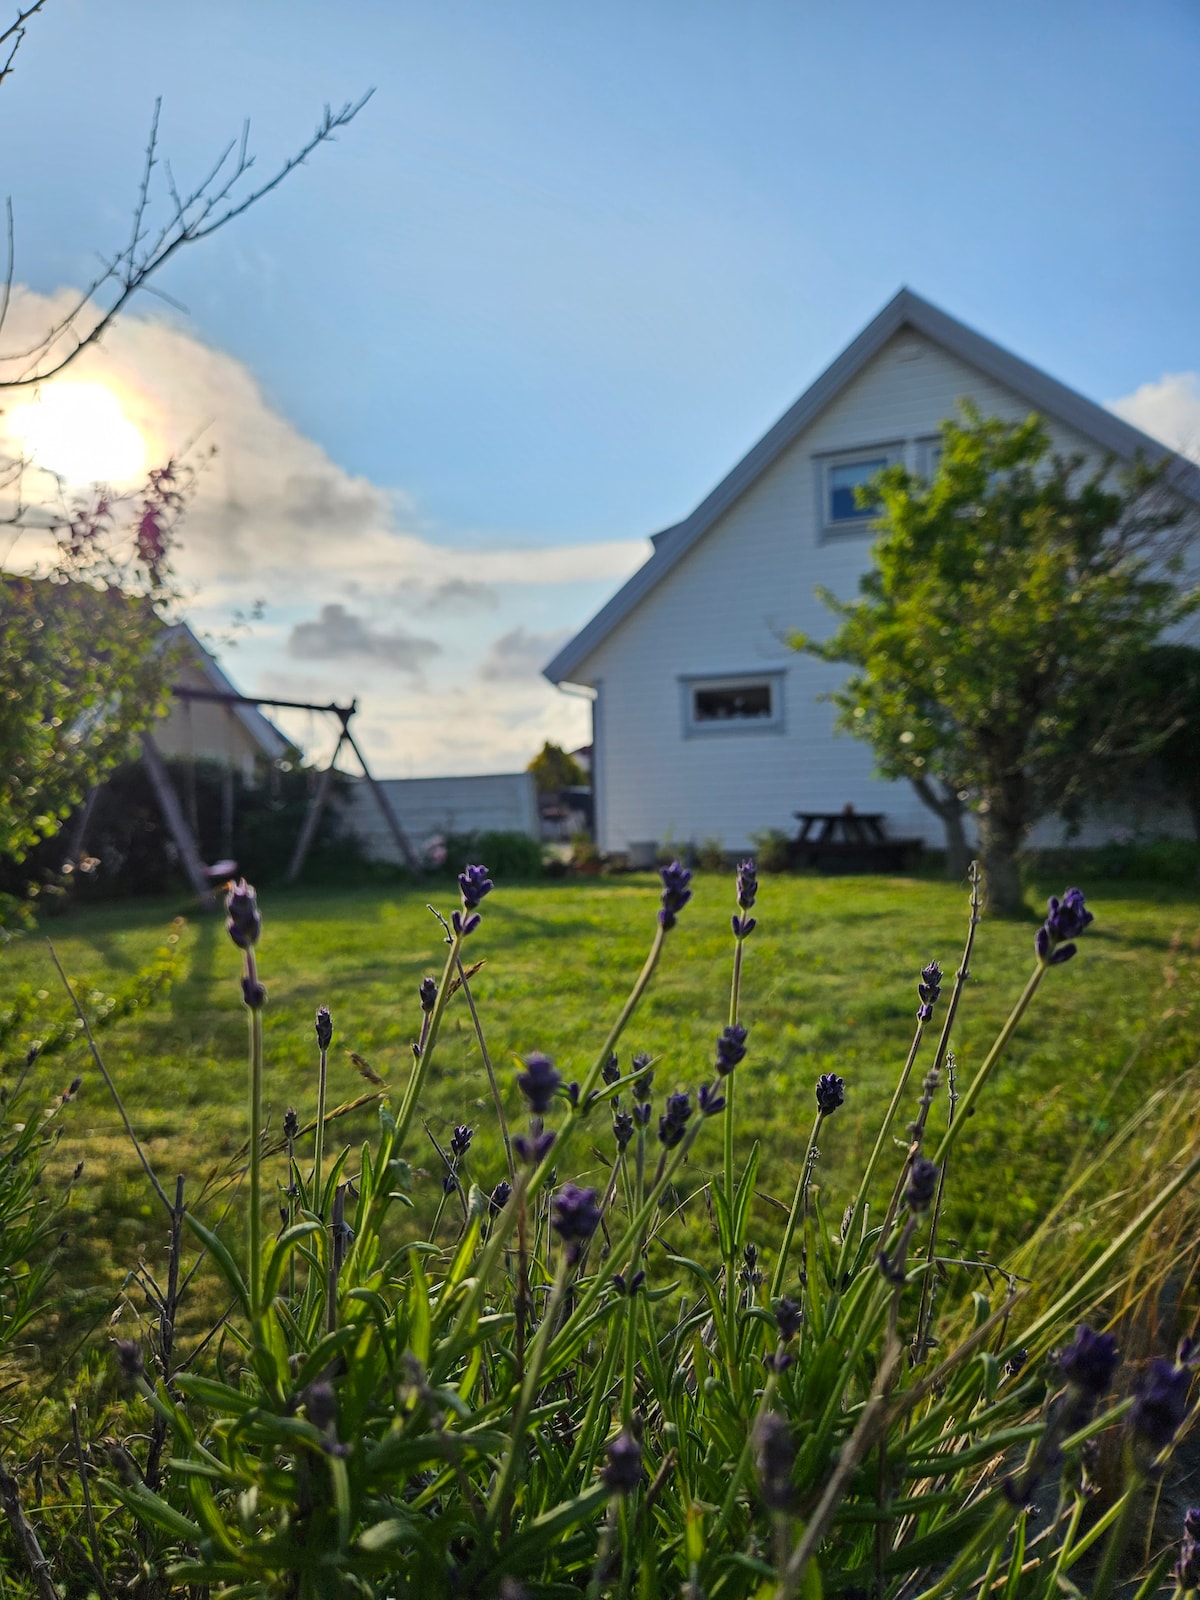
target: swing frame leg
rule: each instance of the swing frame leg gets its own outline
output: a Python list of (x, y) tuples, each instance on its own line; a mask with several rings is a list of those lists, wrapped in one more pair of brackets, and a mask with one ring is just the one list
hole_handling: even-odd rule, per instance
[(150, 733), (146, 731), (141, 734), (143, 757), (149, 778), (167, 828), (177, 849), (188, 880), (202, 908), (212, 910), (216, 908), (216, 900), (203, 866), (195, 840), (186, 823), (178, 796), (172, 784), (162, 754)]
[(285, 884), (291, 885), (298, 880), (312, 844), (332, 786), (332, 781), (337, 759), (348, 736), (344, 724), (327, 768), (322, 770), (295, 846), (292, 858), (284, 878)]

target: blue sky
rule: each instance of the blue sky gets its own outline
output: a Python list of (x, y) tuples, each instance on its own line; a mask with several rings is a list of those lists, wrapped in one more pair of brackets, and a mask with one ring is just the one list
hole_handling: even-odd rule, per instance
[[(1194, 203), (1200, 147), (1200, 11), (1188, 0), (1125, 4), (722, 4), (613, 0), (597, 5), (355, 1), (337, 12), (302, 0), (196, 4), (49, 0), (0, 96), (0, 176), (16, 211), (18, 283), (40, 296), (86, 279), (98, 250), (123, 241), (154, 97), (163, 95), (162, 146), (185, 181), (249, 116), (262, 171), (303, 140), (324, 105), (377, 91), (355, 125), (232, 229), (172, 262), (159, 284), (186, 312), (144, 298), (137, 314), (177, 334), (167, 375), (148, 333), (137, 355), (110, 341), (128, 377), (142, 360), (160, 388), (174, 374), (173, 425), (239, 433), (239, 411), (186, 377), (198, 349), (215, 352), (252, 377), (261, 404), (351, 483), (370, 486), (442, 581), (471, 573), (474, 556), (576, 546), (594, 552), (561, 582), (501, 580), (490, 600), (388, 618), (380, 594), (292, 584), (230, 667), (258, 689), (301, 680), (290, 631), (334, 602), (364, 622), (366, 643), (337, 662), (378, 705), (375, 749), (398, 770), (435, 770), (455, 760), (454, 746), (421, 740), (418, 699), (489, 682), (500, 719), (525, 706), (504, 737), (460, 754), (459, 767), (517, 764), (522, 739), (578, 732), (580, 715), (535, 682), (485, 674), (497, 639), (528, 643), (523, 671), (554, 634), (579, 625), (638, 557), (637, 539), (685, 514), (903, 282), (1087, 395), (1108, 403), (1167, 377), (1200, 371), (1200, 215)], [(215, 626), (239, 598), (209, 563), (195, 572), (197, 615)], [(437, 645), (414, 665), (369, 643), (391, 630)], [(254, 592), (254, 555), (242, 559), (243, 601)], [(404, 740), (385, 734), (403, 699)]]

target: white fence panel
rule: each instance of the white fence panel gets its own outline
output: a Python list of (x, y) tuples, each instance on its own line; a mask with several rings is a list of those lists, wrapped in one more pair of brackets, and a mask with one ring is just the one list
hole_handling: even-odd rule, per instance
[[(512, 831), (538, 838), (539, 826), (535, 784), (530, 772), (478, 776), (379, 780), (404, 832), (418, 854), (424, 842), (435, 835), (489, 831)], [(356, 780), (346, 810), (346, 822), (360, 840), (368, 857), (374, 860), (400, 862), (402, 858), (365, 780)]]

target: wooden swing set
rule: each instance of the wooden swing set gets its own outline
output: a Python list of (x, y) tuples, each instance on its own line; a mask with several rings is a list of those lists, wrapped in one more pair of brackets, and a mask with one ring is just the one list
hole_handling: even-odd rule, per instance
[[(345, 745), (355, 756), (388, 830), (408, 867), (415, 873), (421, 870), (421, 862), (402, 828), (384, 789), (374, 776), (349, 726), (358, 709), (356, 700), (346, 706), (240, 695), (236, 692), (175, 686), (171, 693), (186, 705), (199, 701), (223, 705), (231, 711), (236, 706), (295, 710), (334, 716), (340, 729), (329, 763), (320, 770), (284, 879), (289, 885), (299, 879), (330, 795), (337, 761)], [(185, 813), (161, 751), (149, 729), (141, 734), (143, 762), (167, 829), (178, 852), (181, 865), (202, 907), (215, 908), (214, 881), (231, 875), (236, 865), (230, 861), (206, 866), (197, 847), (194, 797), (189, 818)], [(233, 797), (231, 765), (223, 793), (224, 828), (227, 839), (231, 838)]]

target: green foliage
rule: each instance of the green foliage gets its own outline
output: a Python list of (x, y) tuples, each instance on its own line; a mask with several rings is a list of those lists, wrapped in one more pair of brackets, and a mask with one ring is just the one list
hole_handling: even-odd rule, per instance
[(1037, 416), (1015, 425), (965, 410), (961, 421), (944, 423), (937, 475), (927, 483), (898, 465), (884, 472), (863, 494), (882, 506), (872, 569), (860, 582), (860, 599), (848, 603), (822, 593), (839, 624), (825, 642), (797, 636), (796, 647), (855, 670), (834, 696), (840, 726), (871, 743), (880, 775), (940, 785), (943, 795), (968, 797), (978, 819), (990, 891), (1002, 907), (1013, 902), (1016, 852), (1039, 817), (1088, 802), (1101, 783), (1143, 758), (1171, 728), (1171, 709), (1126, 691), (1130, 671), (1167, 629), (1200, 607), (1200, 592), (1182, 582), (1183, 512), (1166, 494), (1160, 473), (1139, 464), (1117, 485), (1112, 467), (1052, 455), (1048, 431)]
[(527, 770), (533, 774), (538, 793), (555, 794), (566, 788), (586, 786), (587, 776), (574, 757), (552, 742), (546, 740), (541, 750), (528, 764)]
[(791, 839), (787, 833), (779, 829), (768, 829), (751, 835), (757, 861), (759, 866), (765, 873), (781, 873), (787, 870), (791, 861)]
[(544, 869), (542, 846), (539, 841), (526, 834), (514, 831), (489, 830), (476, 833), (448, 835), (446, 841), (446, 867), (456, 875), (467, 861), (486, 860), (496, 874), (513, 882), (541, 877)]
[[(238, 1208), (279, 1225), (249, 1254), (221, 1218), (190, 1208), (186, 1221), (229, 1310), (202, 1352), (174, 1355), (158, 1329), (173, 1327), (173, 1304), (121, 1359), (133, 1389), (125, 1442), (93, 1488), (108, 1541), (124, 1531), (107, 1576), (114, 1588), (140, 1570), (167, 1593), (204, 1583), (241, 1596), (497, 1595), (519, 1583), (531, 1597), (703, 1594), (725, 1600), (875, 1589), (882, 1598), (968, 1594), (1000, 1573), (1013, 1600), (1051, 1600), (1075, 1585), (1101, 1597), (1150, 1460), (1144, 1455), (1099, 1522), (1089, 1504), (1088, 1462), (1126, 1435), (1128, 1399), (1079, 1406), (1049, 1354), (1069, 1339), (1077, 1317), (1104, 1302), (1200, 1168), (1196, 1152), (1164, 1136), (1162, 1178), (1142, 1185), (1117, 1239), (1074, 1247), (1070, 1271), (1025, 1296), (1022, 1281), (939, 1241), (940, 1196), (931, 1209), (908, 1186), (918, 1150), (935, 1156), (951, 1189), (977, 1158), (978, 1119), (964, 1113), (997, 1085), (994, 1050), (980, 1067), (960, 1067), (961, 1114), (955, 1120), (948, 1046), (960, 1028), (961, 978), (931, 1025), (921, 1022), (857, 1183), (826, 1180), (829, 1156), (846, 1136), (846, 1110), (817, 1114), (806, 1148), (795, 1136), (796, 1094), (788, 1101), (797, 1181), (788, 1222), (762, 1203), (762, 1146), (734, 1117), (759, 1047), (730, 1075), (713, 1080), (711, 1048), (645, 1064), (625, 1041), (661, 968), (666, 985), (686, 950), (687, 906), (675, 930), (657, 930), (632, 991), (609, 1027), (598, 1021), (573, 1094), (560, 1087), (543, 1119), (557, 1140), (539, 1159), (517, 1151), (513, 1195), (490, 1202), (495, 1173), (471, 1150), (436, 1166), (437, 1212), (420, 1209), (415, 1165), (433, 1160), (416, 1130), (465, 1008), (460, 964), (475, 953), (457, 930), (447, 949), (432, 1011), (423, 1013), (407, 1079), (381, 1104), (375, 1134), (322, 1166), (303, 1125), (253, 1156)], [(708, 1040), (736, 1015), (775, 910), (763, 893), (753, 940), (736, 945), (731, 998), (703, 972)], [(582, 1243), (557, 1231), (566, 1177), (599, 1163), (604, 1228)], [(655, 1138), (657, 1115), (681, 1070), (708, 1087), (712, 1115), (694, 1105), (677, 1143)], [(1038, 962), (1000, 1038), (1009, 1039), (1039, 986), (1064, 996), (1079, 974)], [(267, 1061), (255, 1011), (248, 1052), (254, 1137)], [(613, 1142), (610, 1117), (652, 1103), (625, 1146)], [(245, 970), (272, 983), (270, 907), (266, 937)], [(1056, 1513), (1048, 1527), (1023, 1506), (1033, 1483)], [(542, 990), (531, 1026), (538, 1043), (556, 1028)], [(975, 908), (959, 968), (974, 966)], [(704, 1147), (725, 1143), (716, 1171), (703, 1171)], [(531, 1140), (544, 1130), (542, 1113), (515, 1132)], [(171, 1255), (185, 1277), (194, 1249)], [(168, 1453), (150, 1470), (156, 1435)], [(484, 927), (504, 914), (487, 899)]]

